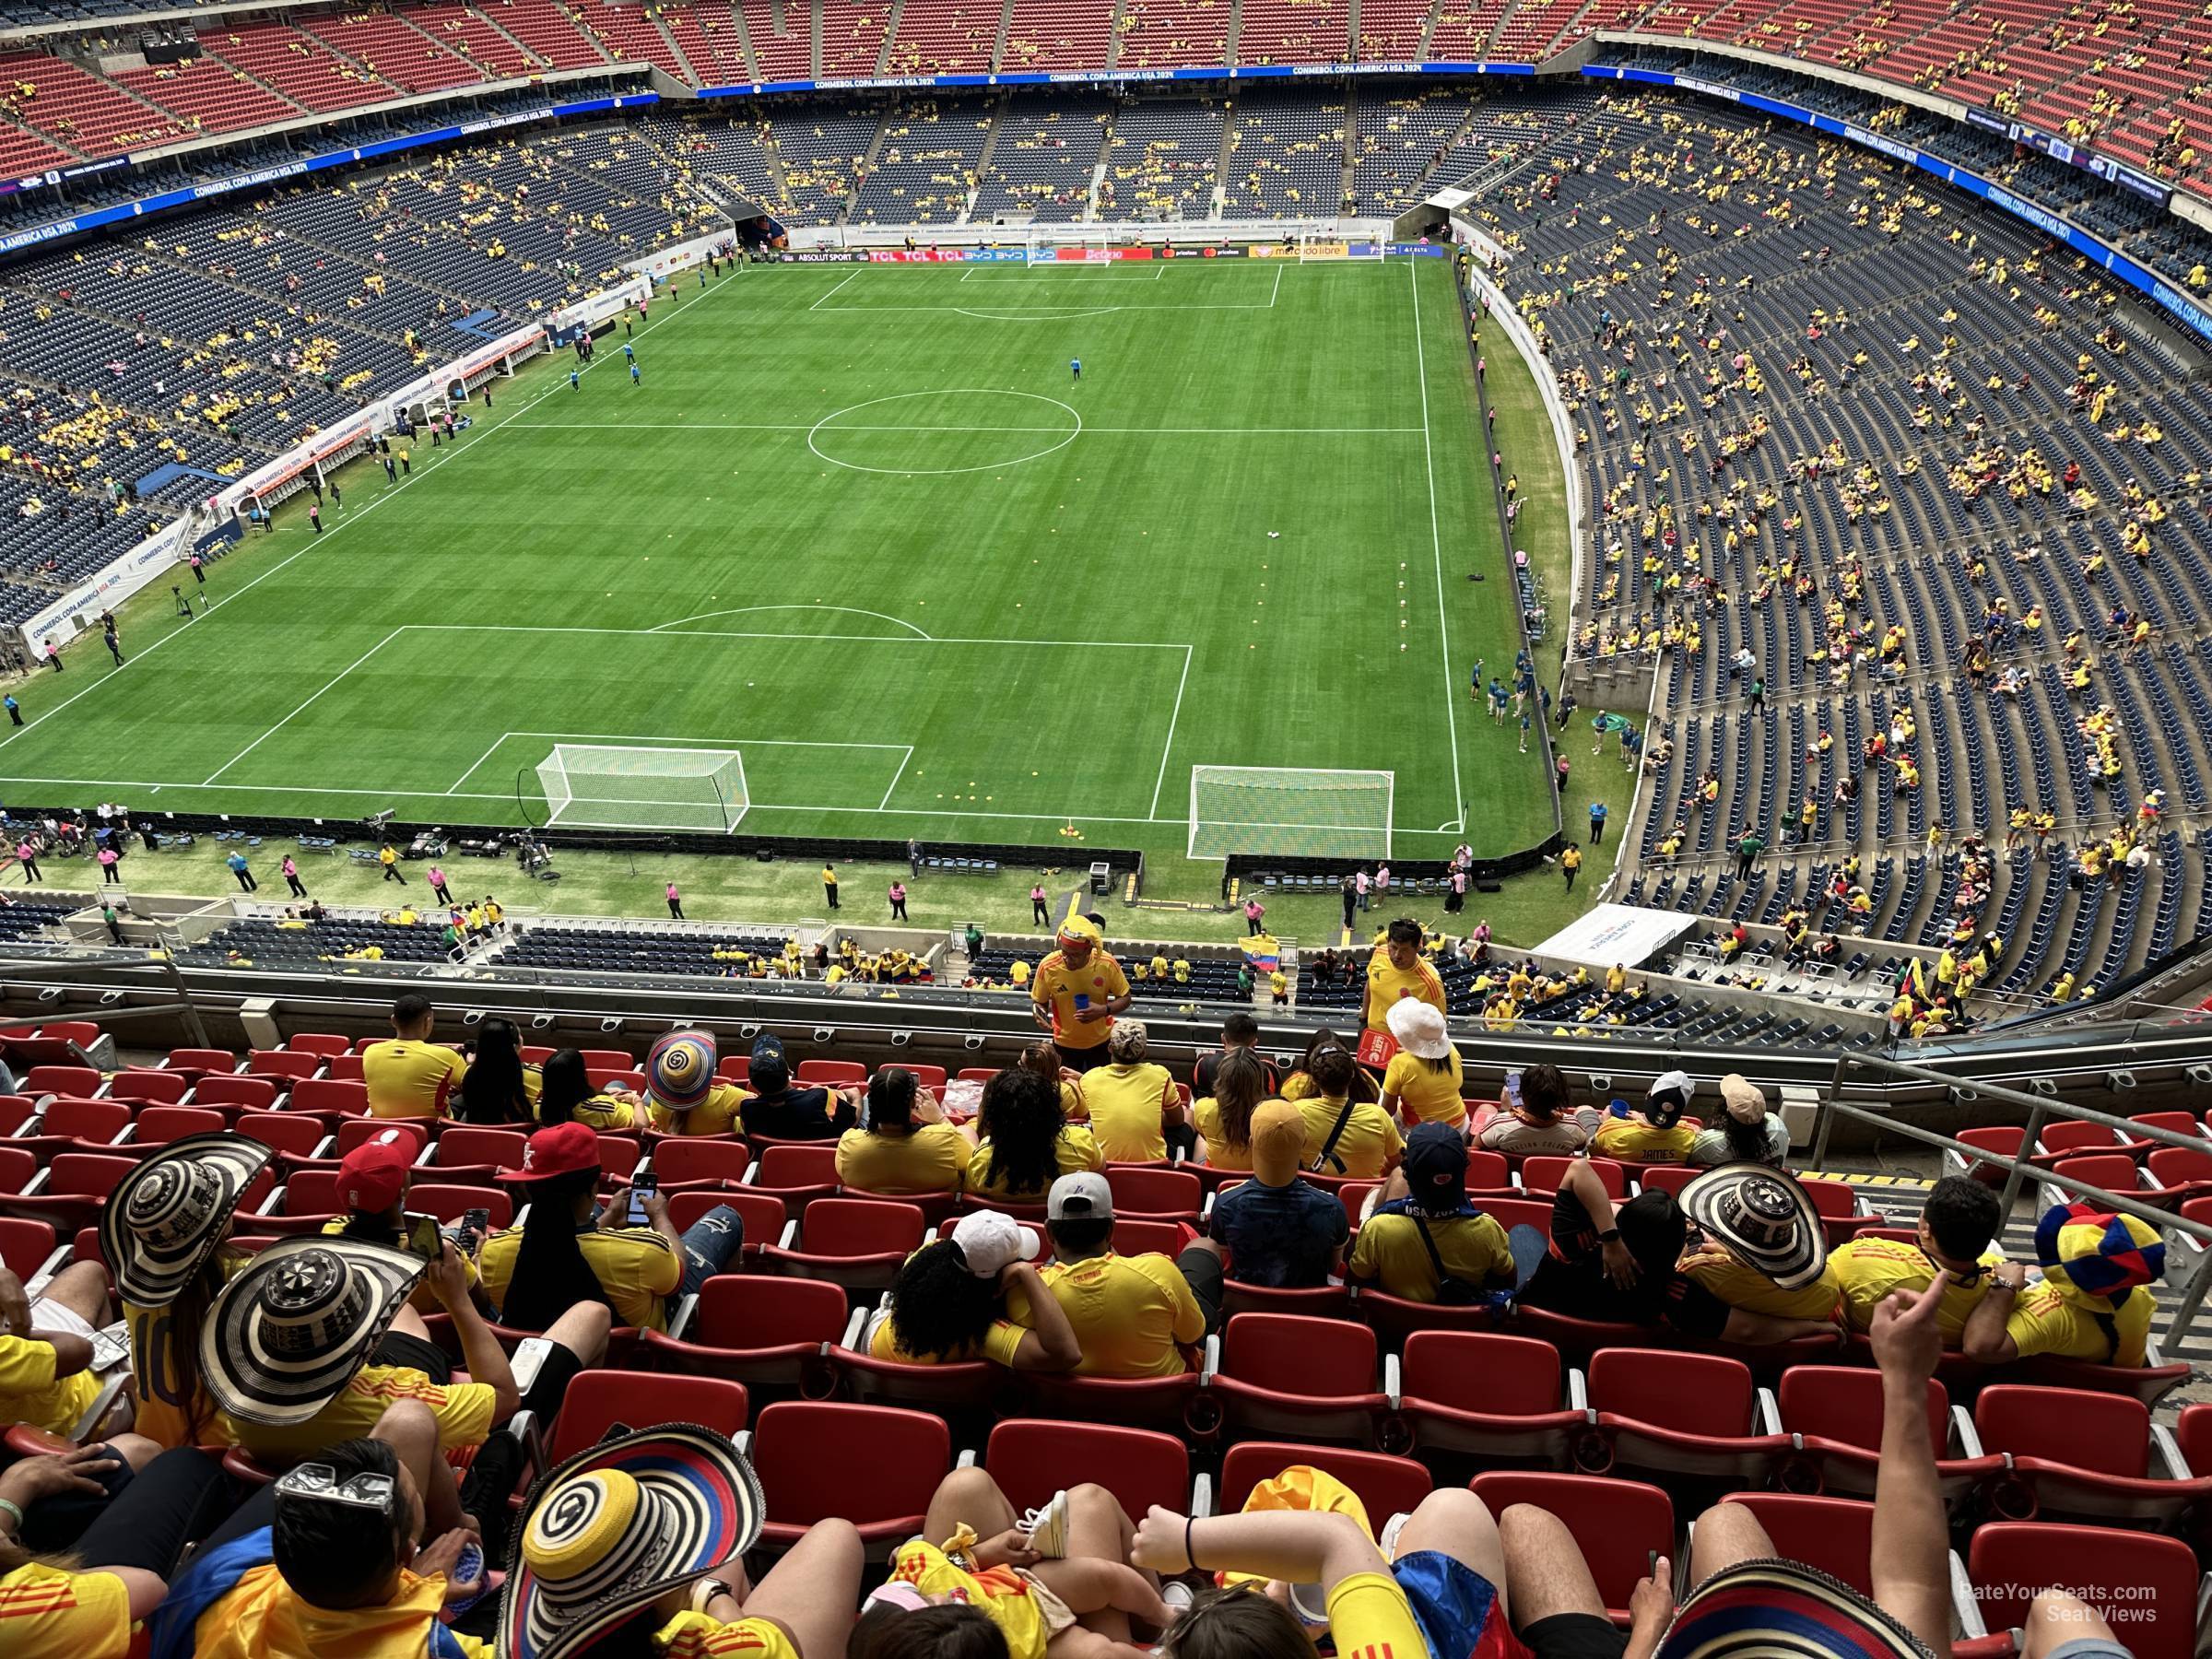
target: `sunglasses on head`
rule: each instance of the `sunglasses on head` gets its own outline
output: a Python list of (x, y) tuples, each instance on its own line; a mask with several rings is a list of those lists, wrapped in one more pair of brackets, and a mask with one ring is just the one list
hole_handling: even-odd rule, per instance
[(331, 1465), (309, 1464), (299, 1466), (280, 1477), (275, 1487), (279, 1501), (288, 1500), (333, 1503), (369, 1510), (390, 1516), (394, 1511), (398, 1485), (393, 1477), (374, 1472), (359, 1472), (341, 1481)]

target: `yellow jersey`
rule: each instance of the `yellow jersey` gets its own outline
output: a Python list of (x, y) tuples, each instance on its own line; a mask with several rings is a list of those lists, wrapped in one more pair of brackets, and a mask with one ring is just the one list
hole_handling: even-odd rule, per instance
[(88, 1371), (57, 1377), (58, 1354), (51, 1343), (29, 1337), (0, 1335), (0, 1424), (22, 1422), (68, 1437), (100, 1394), (100, 1382), (95, 1374)]
[(2140, 1367), (2146, 1363), (2147, 1339), (2156, 1301), (2149, 1288), (2136, 1286), (2109, 1314), (2118, 1341), (2115, 1345), (2089, 1307), (2066, 1297), (2049, 1283), (2038, 1283), (2020, 1292), (2005, 1326), (2020, 1357), (2049, 1354), (2129, 1368)]
[(895, 1336), (896, 1314), (894, 1308), (887, 1316), (872, 1319), (867, 1340), (867, 1352), (875, 1359), (901, 1364), (931, 1364), (954, 1363), (988, 1359), (1011, 1370), (1025, 1328), (1004, 1319), (994, 1323), (981, 1343), (940, 1355), (918, 1355), (902, 1348)]
[[(1347, 1277), (1378, 1284), (1387, 1295), (1430, 1304), (1438, 1300), (1439, 1279), (1416, 1220), (1409, 1216), (1376, 1214), (1359, 1230)], [(1481, 1214), (1473, 1217), (1429, 1218), (1428, 1230), (1449, 1274), (1480, 1288), (1494, 1281), (1510, 1288), (1516, 1269), (1504, 1230), (1490, 1215)]]
[(362, 1368), (314, 1418), (289, 1426), (251, 1423), (221, 1416), (230, 1440), (268, 1461), (286, 1462), (307, 1456), (336, 1441), (368, 1436), (386, 1408), (404, 1400), (429, 1407), (437, 1420), (441, 1446), (446, 1450), (482, 1445), (494, 1427), (497, 1392), (488, 1384), (472, 1382), (440, 1385), (418, 1369), (371, 1364)]
[(730, 1083), (718, 1081), (711, 1085), (707, 1098), (692, 1109), (680, 1113), (670, 1112), (656, 1102), (647, 1100), (647, 1111), (651, 1127), (661, 1134), (684, 1137), (729, 1135), (737, 1125), (742, 1103), (748, 1097), (746, 1091)]
[(1082, 1089), (1092, 1130), (1106, 1162), (1149, 1162), (1168, 1157), (1163, 1127), (1165, 1102), (1180, 1100), (1167, 1068), (1149, 1062), (1126, 1065), (1112, 1065), (1096, 1068), (1084, 1076)]
[[(647, 1227), (629, 1227), (580, 1232), (577, 1243), (606, 1296), (619, 1325), (665, 1331), (665, 1300), (680, 1288), (684, 1265), (681, 1256), (656, 1230)], [(518, 1229), (491, 1234), (481, 1246), (479, 1264), (485, 1294), (495, 1306), (502, 1306), (519, 1255), (524, 1233)]]
[(777, 1624), (768, 1618), (742, 1618), (724, 1625), (702, 1612), (688, 1611), (679, 1614), (653, 1634), (653, 1647), (669, 1659), (802, 1659), (798, 1650)]
[[(1351, 1114), (1331, 1154), (1331, 1162), (1318, 1172), (1360, 1179), (1379, 1179), (1403, 1150), (1404, 1141), (1396, 1123), (1372, 1102), (1354, 1104)], [(1305, 1124), (1306, 1140), (1300, 1166), (1312, 1170), (1346, 1103), (1312, 1093), (1296, 1100)]]
[(1129, 983), (1116, 959), (1101, 948), (1095, 947), (1080, 970), (1068, 965), (1063, 951), (1051, 952), (1036, 969), (1029, 990), (1034, 1006), (1050, 1008), (1054, 1041), (1061, 1049), (1091, 1050), (1106, 1043), (1113, 1023), (1111, 1017), (1086, 1021), (1077, 1018), (1079, 996), (1087, 1007), (1096, 1007), (1129, 994)]
[[(1853, 1330), (1870, 1331), (1874, 1311), (1896, 1290), (1920, 1291), (1932, 1282), (1940, 1269), (1917, 1244), (1887, 1239), (1862, 1237), (1846, 1241), (1830, 1252), (1829, 1266), (1839, 1285), (1844, 1317)], [(1936, 1321), (1947, 1346), (1959, 1347), (1967, 1320), (1989, 1288), (1992, 1277), (1985, 1271), (1971, 1284), (1960, 1284), (1948, 1275)], [(1993, 1252), (1981, 1256), (1980, 1263), (1986, 1270), (1999, 1265), (2004, 1258)]]
[(1193, 1123), (1196, 1133), (1205, 1143), (1206, 1161), (1212, 1168), (1230, 1171), (1248, 1171), (1253, 1168), (1250, 1142), (1234, 1143), (1230, 1140), (1223, 1124), (1221, 1110), (1216, 1099), (1208, 1097), (1194, 1102), (1192, 1109)]
[(435, 1119), (447, 1116), (453, 1097), (466, 1069), (466, 1060), (455, 1051), (441, 1045), (418, 1041), (393, 1039), (371, 1044), (360, 1056), (371, 1115), (381, 1117)]
[(1841, 1293), (1832, 1265), (1825, 1267), (1819, 1277), (1796, 1290), (1785, 1290), (1750, 1266), (1732, 1257), (1724, 1261), (1697, 1263), (1688, 1276), (1718, 1300), (1733, 1307), (1776, 1317), (1812, 1320), (1827, 1319), (1836, 1309)]
[(838, 1140), (834, 1164), (840, 1183), (867, 1193), (952, 1193), (960, 1190), (972, 1148), (959, 1130), (947, 1124), (919, 1125), (905, 1135), (884, 1135), (863, 1129), (847, 1130)]
[(1387, 1030), (1388, 1009), (1401, 998), (1411, 997), (1430, 1004), (1441, 1013), (1448, 1012), (1445, 990), (1437, 970), (1424, 958), (1418, 958), (1411, 968), (1401, 970), (1392, 964), (1385, 948), (1375, 949), (1367, 970), (1362, 1018), (1366, 1030)]
[(1593, 1155), (1648, 1163), (1682, 1163), (1695, 1139), (1697, 1131), (1682, 1122), (1666, 1130), (1635, 1120), (1612, 1117), (1608, 1114), (1592, 1135), (1589, 1145)]
[[(442, 1575), (419, 1576), (403, 1568), (392, 1600), (373, 1607), (328, 1610), (311, 1606), (294, 1593), (272, 1563), (247, 1571), (234, 1588), (209, 1605), (199, 1616), (192, 1630), (194, 1659), (288, 1659), (311, 1654), (319, 1659), (392, 1659), (393, 1655), (427, 1652), (448, 1583)], [(493, 1642), (449, 1630), (441, 1633), (471, 1659), (491, 1659)]]
[(1010, 1659), (1044, 1659), (1050, 1633), (1046, 1615), (1032, 1590), (1032, 1580), (1018, 1569), (1002, 1565), (971, 1571), (953, 1563), (941, 1549), (918, 1537), (901, 1546), (893, 1558), (888, 1580), (912, 1584), (928, 1596), (965, 1602), (988, 1617), (1000, 1630)]
[(1441, 1065), (1402, 1051), (1391, 1057), (1382, 1084), (1384, 1094), (1395, 1096), (1403, 1102), (1403, 1110), (1422, 1122), (1433, 1122), (1456, 1126), (1465, 1123), (1466, 1115), (1464, 1095), (1464, 1062), (1455, 1048), (1448, 1052)]
[(124, 1654), (132, 1643), (128, 1589), (121, 1578), (108, 1571), (68, 1571), (33, 1559), (0, 1575), (0, 1650), (15, 1659), (108, 1659)]
[[(1162, 1254), (1151, 1253), (1131, 1256), (1109, 1254), (1070, 1264), (1053, 1263), (1041, 1269), (1040, 1276), (1069, 1318), (1083, 1353), (1075, 1374), (1129, 1377), (1176, 1375), (1189, 1369), (1180, 1348), (1198, 1345), (1205, 1334), (1205, 1317), (1177, 1264)], [(1027, 1328), (1032, 1317), (1026, 1298), (1017, 1291), (1008, 1297), (1008, 1319)]]
[[(964, 1187), (967, 1192), (1006, 1202), (1042, 1203), (1048, 1195), (1049, 1185), (1015, 1192), (1003, 1179), (994, 1182), (991, 1177), (993, 1147), (987, 1137), (970, 1153)], [(1071, 1124), (1061, 1130), (1054, 1142), (1058, 1175), (1102, 1170), (1105, 1159), (1089, 1127)]]

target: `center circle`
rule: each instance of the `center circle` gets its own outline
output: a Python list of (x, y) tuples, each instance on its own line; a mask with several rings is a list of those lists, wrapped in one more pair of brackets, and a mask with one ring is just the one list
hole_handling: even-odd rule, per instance
[(938, 476), (981, 472), (1038, 460), (1069, 445), (1084, 428), (1079, 413), (1067, 404), (1041, 394), (993, 389), (954, 389), (892, 395), (850, 406), (825, 417), (807, 431), (807, 447), (822, 460), (852, 470), (900, 476)]

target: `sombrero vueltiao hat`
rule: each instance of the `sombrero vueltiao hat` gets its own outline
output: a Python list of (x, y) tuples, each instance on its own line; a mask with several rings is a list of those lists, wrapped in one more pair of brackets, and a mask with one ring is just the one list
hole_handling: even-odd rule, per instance
[(517, 1559), (495, 1644), (497, 1659), (552, 1659), (583, 1651), (674, 1586), (713, 1571), (744, 1554), (762, 1531), (766, 1506), (758, 1476), (724, 1436), (692, 1425), (668, 1424), (608, 1439), (568, 1459), (538, 1481), (524, 1506)]
[(2067, 1299), (2109, 1310), (2136, 1287), (2153, 1284), (2164, 1277), (2165, 1246), (2156, 1229), (2139, 1219), (2103, 1209), (2083, 1199), (2049, 1207), (2039, 1219), (2035, 1246), (2045, 1281)]
[(216, 1132), (182, 1137), (139, 1165), (116, 1184), (102, 1210), (99, 1225), (101, 1253), (113, 1271), (120, 1299), (141, 1309), (159, 1309), (171, 1303), (217, 1247), (243, 1191), (275, 1156), (271, 1147), (235, 1133)]
[(317, 1235), (280, 1241), (263, 1251), (222, 1290), (199, 1335), (201, 1371), (215, 1405), (235, 1419), (287, 1427), (310, 1420), (354, 1378), (427, 1270), (427, 1261), (408, 1252), (342, 1236)]
[(667, 1032), (653, 1043), (646, 1062), (647, 1090), (653, 1102), (672, 1112), (685, 1112), (704, 1102), (712, 1088), (717, 1062), (717, 1048), (713, 1036), (701, 1030), (688, 1030)]
[(1824, 1232), (1811, 1198), (1793, 1177), (1760, 1165), (1742, 1163), (1718, 1167), (1692, 1180), (1683, 1190), (1678, 1202), (1690, 1219), (1783, 1290), (1799, 1289), (1818, 1279), (1827, 1263)]

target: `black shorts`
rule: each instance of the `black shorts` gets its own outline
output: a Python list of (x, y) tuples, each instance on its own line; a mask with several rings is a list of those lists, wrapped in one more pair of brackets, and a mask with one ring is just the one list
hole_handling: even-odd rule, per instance
[(1086, 1048), (1070, 1046), (1063, 1041), (1056, 1044), (1064, 1065), (1079, 1073), (1085, 1073), (1109, 1062), (1108, 1046), (1103, 1042)]
[(452, 1382), (453, 1362), (450, 1357), (433, 1343), (405, 1332), (388, 1331), (381, 1340), (373, 1355), (372, 1363), (384, 1366), (412, 1369), (423, 1372), (437, 1385), (443, 1386)]
[(1616, 1629), (1609, 1619), (1598, 1615), (1571, 1611), (1540, 1618), (1518, 1632), (1521, 1641), (1536, 1659), (1620, 1659), (1627, 1646), (1626, 1633)]

